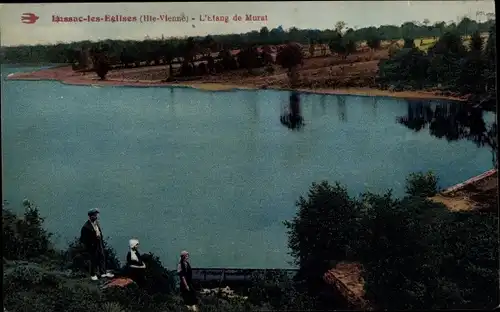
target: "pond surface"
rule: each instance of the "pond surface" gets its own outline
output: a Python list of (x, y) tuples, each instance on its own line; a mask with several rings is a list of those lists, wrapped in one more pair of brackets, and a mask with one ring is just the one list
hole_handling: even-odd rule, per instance
[[(307, 192), (310, 184), (321, 180), (338, 181), (346, 185), (352, 194), (393, 189), (396, 195), (403, 194), (405, 177), (412, 171), (433, 170), (439, 175), (441, 187), (447, 187), (490, 169), (492, 165), (490, 150), (469, 140), (449, 141), (432, 136), (429, 130), (415, 132), (397, 119), (408, 114), (411, 106), (407, 101), (385, 98), (301, 94), (301, 106), (305, 127), (293, 132), (280, 124), (280, 115), (288, 102), (289, 92), (265, 91), (207, 92), (184, 88), (139, 88), (70, 86), (52, 82), (4, 81), (2, 85), (3, 196), (20, 212), (22, 198), (29, 198), (39, 206), (49, 230), (55, 233), (60, 246), (79, 234), (89, 208), (100, 207), (104, 233), (124, 261), (129, 237), (139, 237), (143, 251), (154, 251), (168, 268), (173, 268), (180, 250), (189, 249), (195, 267), (290, 268), (285, 229), (281, 221), (292, 218), (296, 210), (295, 201)], [(459, 103), (426, 103), (420, 105), (451, 107)], [(2, 70), (3, 77), (21, 69), (9, 67)]]

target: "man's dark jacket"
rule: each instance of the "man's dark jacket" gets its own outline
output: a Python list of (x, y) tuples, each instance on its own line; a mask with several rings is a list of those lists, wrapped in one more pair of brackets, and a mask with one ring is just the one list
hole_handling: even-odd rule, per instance
[(91, 220), (87, 220), (87, 221), (83, 226), (81, 230), (80, 242), (84, 245), (86, 250), (89, 251), (94, 251), (98, 249), (98, 247), (103, 247), (103, 239), (102, 241), (103, 235), (102, 230), (98, 221), (96, 221), (100, 232), (100, 235), (101, 239), (98, 239), (95, 231), (93, 226), (90, 221)]

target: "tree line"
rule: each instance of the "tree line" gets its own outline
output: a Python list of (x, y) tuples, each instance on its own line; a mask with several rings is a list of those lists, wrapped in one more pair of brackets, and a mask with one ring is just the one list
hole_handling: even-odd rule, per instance
[(203, 37), (155, 39), (146, 39), (141, 41), (131, 40), (106, 40), (98, 42), (84, 41), (68, 43), (58, 43), (54, 45), (45, 45), (2, 47), (1, 55), (3, 63), (75, 63), (79, 61), (81, 52), (90, 49), (106, 50), (111, 64), (133, 64), (140, 65), (144, 63), (151, 64), (167, 63), (174, 59), (178, 62), (185, 57), (187, 48), (194, 43), (199, 47), (199, 54), (217, 53), (223, 50), (242, 49), (251, 46), (269, 46), (280, 45), (290, 42), (326, 46), (341, 33), (348, 41), (356, 43), (372, 39), (385, 40), (397, 40), (404, 38), (440, 37), (447, 32), (456, 32), (462, 36), (467, 36), (477, 31), (486, 32), (492, 26), (494, 15), (487, 15), (488, 20), (479, 22), (466, 17), (459, 22), (450, 21), (431, 24), (427, 19), (422, 22), (406, 22), (399, 26), (393, 25), (383, 25), (379, 27), (369, 27), (359, 28), (347, 27), (345, 22), (341, 21), (336, 23), (333, 29), (320, 30), (316, 29), (298, 29), (293, 27), (285, 31), (281, 26), (271, 29), (264, 27), (259, 30), (240, 34), (210, 35)]
[(434, 45), (426, 51), (416, 48), (412, 39), (405, 38), (404, 48), (391, 50), (389, 59), (380, 61), (377, 82), (381, 88), (389, 88), (396, 91), (405, 90), (437, 89), (447, 92), (473, 96), (469, 99), (475, 105), (479, 105), (486, 109), (494, 110), (496, 106), (496, 27), (494, 22), (488, 31), (488, 40), (484, 39), (479, 31), (472, 32), (469, 43), (465, 45), (460, 35), (455, 32), (445, 32)]

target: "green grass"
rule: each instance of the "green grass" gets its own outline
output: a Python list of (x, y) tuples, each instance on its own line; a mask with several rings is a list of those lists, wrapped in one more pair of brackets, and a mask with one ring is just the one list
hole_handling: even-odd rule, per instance
[(436, 42), (438, 38), (419, 38), (414, 40), (414, 43), (416, 47), (423, 51), (426, 51), (433, 46)]

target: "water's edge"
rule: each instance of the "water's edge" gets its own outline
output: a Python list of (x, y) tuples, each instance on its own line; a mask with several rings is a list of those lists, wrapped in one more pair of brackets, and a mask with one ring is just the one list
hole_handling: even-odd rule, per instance
[(102, 87), (128, 87), (151, 88), (170, 88), (174, 87), (183, 88), (192, 88), (204, 91), (215, 92), (226, 92), (248, 90), (265, 90), (288, 91), (295, 91), (306, 94), (343, 95), (347, 95), (369, 97), (379, 97), (396, 98), (412, 100), (444, 100), (458, 102), (465, 102), (467, 98), (440, 95), (435, 92), (425, 91), (401, 91), (395, 92), (387, 90), (368, 88), (319, 89), (300, 88), (298, 89), (274, 87), (260, 87), (252, 85), (239, 85), (223, 83), (198, 82), (187, 83), (165, 82), (160, 80), (156, 81), (146, 80), (89, 80), (88, 78), (72, 77), (48, 77), (43, 75), (43, 71), (51, 69), (63, 68), (64, 66), (60, 65), (47, 68), (40, 69), (30, 72), (18, 72), (10, 74), (5, 80), (40, 81), (57, 81), (63, 84), (79, 86)]

